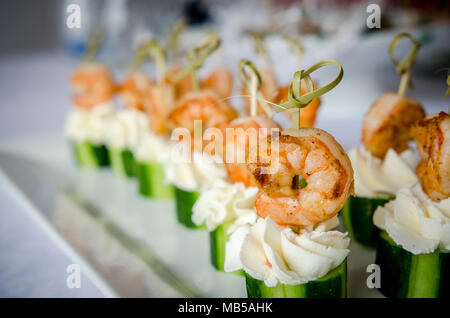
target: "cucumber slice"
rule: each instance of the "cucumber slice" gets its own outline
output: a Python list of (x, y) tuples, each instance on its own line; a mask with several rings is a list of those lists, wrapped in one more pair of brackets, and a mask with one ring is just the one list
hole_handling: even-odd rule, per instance
[[(224, 268), (226, 253), (226, 243), (230, 237), (227, 233), (228, 229), (234, 222), (234, 220), (232, 221), (225, 222), (218, 226), (214, 231), (210, 232), (210, 247), (211, 263), (217, 270), (221, 271), (225, 271)], [(243, 275), (245, 273), (242, 271), (234, 271), (233, 274)]]
[(267, 287), (263, 280), (256, 279), (245, 273), (247, 290), (247, 296), (250, 298), (345, 298), (347, 294), (346, 288), (347, 278), (347, 260), (344, 260), (340, 265), (321, 278), (304, 284), (296, 285), (279, 284), (274, 287)]
[(131, 151), (127, 149), (123, 150), (118, 150), (109, 148), (109, 155), (112, 167), (114, 171), (118, 174), (123, 176), (130, 177), (135, 176), (136, 172), (135, 171), (135, 162), (134, 157)]
[(139, 193), (145, 196), (154, 198), (163, 199), (170, 199), (174, 198), (174, 191), (173, 186), (168, 184), (164, 183), (164, 172), (163, 165), (157, 162), (136, 162), (136, 173), (138, 180)]
[(189, 228), (194, 229), (204, 229), (207, 227), (204, 225), (199, 226), (192, 222), (192, 208), (196, 201), (199, 196), (199, 192), (192, 192), (186, 191), (174, 186), (175, 192), (177, 218), (179, 223)]
[(74, 143), (73, 148), (77, 161), (80, 166), (92, 168), (97, 167), (107, 166), (110, 164), (107, 147), (104, 145), (95, 145), (88, 141), (85, 141), (80, 143)]
[(377, 247), (376, 262), (380, 267), (381, 271), (381, 283), (380, 290), (385, 296), (395, 298), (435, 298), (449, 296), (450, 277), (449, 273), (450, 255), (449, 251), (436, 250), (432, 253), (415, 255), (404, 249), (393, 241), (385, 231), (381, 231)]
[(377, 207), (385, 204), (393, 198), (386, 199), (358, 197), (350, 196), (346, 202), (340, 214), (341, 214), (345, 228), (349, 233), (352, 239), (365, 246), (375, 248), (380, 230), (373, 224), (373, 215)]

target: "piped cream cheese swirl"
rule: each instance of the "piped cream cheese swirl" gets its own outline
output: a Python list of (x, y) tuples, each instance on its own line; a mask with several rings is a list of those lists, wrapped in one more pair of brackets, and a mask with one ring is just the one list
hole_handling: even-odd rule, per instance
[(227, 176), (224, 165), (219, 158), (213, 158), (200, 152), (194, 150), (191, 157), (187, 158), (182, 154), (183, 150), (178, 149), (179, 143), (171, 147), (170, 155), (164, 166), (165, 177), (168, 182), (185, 191), (196, 192), (201, 192), (210, 187), (218, 179), (224, 180)]
[(68, 116), (65, 127), (65, 133), (68, 138), (76, 142), (80, 142), (88, 141), (98, 145), (104, 144), (106, 141), (106, 135), (108, 123), (114, 114), (114, 108), (111, 102), (105, 102), (107, 103), (100, 104), (88, 110), (77, 107), (72, 107)]
[(134, 150), (138, 146), (144, 135), (149, 129), (149, 122), (147, 116), (143, 112), (133, 109), (121, 109), (108, 121), (106, 136), (106, 142), (109, 147), (118, 150), (125, 150), (123, 149)]
[(192, 219), (195, 224), (200, 225), (205, 223), (209, 231), (214, 231), (220, 225), (225, 222), (234, 222), (234, 226), (246, 224), (251, 224), (255, 223), (257, 216), (254, 206), (254, 202), (258, 192), (258, 187), (251, 187), (247, 188), (241, 183), (230, 183), (221, 179), (217, 179), (209, 188), (202, 192), (193, 207), (193, 214)]
[(415, 172), (418, 161), (412, 150), (406, 150), (398, 155), (393, 149), (389, 149), (385, 156), (384, 161), (371, 155), (363, 146), (351, 149), (349, 152), (349, 157), (351, 161), (354, 172), (354, 176), (355, 194), (360, 197), (364, 197), (373, 198), (390, 196), (394, 195), (396, 191), (405, 186), (411, 186), (419, 182)]
[(146, 163), (156, 162), (161, 164), (165, 164), (169, 160), (172, 146), (171, 141), (155, 134), (151, 130), (147, 130), (141, 139), (134, 153), (135, 156), (138, 161)]
[(293, 232), (291, 228), (278, 226), (269, 216), (264, 219), (259, 218), (255, 224), (242, 226), (235, 230), (226, 246), (225, 270), (229, 272), (242, 269), (255, 279), (264, 280), (265, 284), (270, 287), (275, 286), (279, 283), (293, 285), (302, 284), (322, 277), (342, 263), (349, 253), (348, 247), (350, 240), (345, 233), (329, 230), (338, 224), (336, 217), (319, 225), (313, 230), (301, 229), (299, 234)]
[(373, 217), (374, 224), (387, 232), (394, 241), (408, 251), (415, 254), (431, 253), (439, 247), (443, 249), (450, 250), (450, 198), (436, 202), (431, 200), (423, 191), (419, 183), (413, 187), (400, 189), (396, 194), (396, 198), (385, 205), (377, 208)]

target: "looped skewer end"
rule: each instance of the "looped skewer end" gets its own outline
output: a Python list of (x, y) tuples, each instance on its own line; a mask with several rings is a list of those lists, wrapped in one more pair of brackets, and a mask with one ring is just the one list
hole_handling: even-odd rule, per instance
[[(394, 65), (397, 72), (402, 76), (398, 92), (399, 95), (404, 96), (406, 92), (407, 87), (413, 88), (413, 84), (411, 80), (411, 70), (415, 63), (417, 54), (421, 46), (419, 42), (408, 33), (400, 33), (394, 37), (394, 38), (391, 42), (388, 50), (391, 60)], [(407, 38), (411, 40), (412, 46), (408, 52), (405, 56), (401, 61), (397, 61), (394, 56), (394, 50), (396, 46), (402, 38)]]
[(199, 85), (198, 80), (196, 76), (196, 72), (204, 63), (206, 59), (220, 47), (221, 41), (218, 35), (214, 33), (211, 33), (205, 42), (194, 48), (189, 51), (188, 56), (188, 66), (174, 78), (175, 83), (179, 81), (189, 74), (191, 74), (193, 78), (195, 91), (199, 89)]
[(104, 41), (105, 35), (103, 29), (102, 29), (98, 27), (93, 30), (90, 35), (86, 51), (82, 59), (83, 62), (86, 63), (93, 61), (95, 57), (100, 49)]
[(259, 91), (262, 85), (262, 79), (259, 72), (255, 66), (250, 60), (243, 59), (238, 63), (239, 71), (239, 76), (243, 85), (250, 94), (251, 98), (250, 116), (257, 116), (257, 101), (259, 101), (261, 106), (268, 117), (271, 118), (273, 114), (265, 99)]
[[(256, 76), (257, 80), (257, 89), (259, 90), (262, 84), (262, 80), (260, 74), (253, 63), (251, 61), (244, 59), (242, 59), (239, 63), (238, 65), (239, 69), (239, 75), (241, 80), (243, 84), (248, 90), (250, 89), (251, 81), (251, 76)], [(249, 75), (246, 69), (249, 69), (252, 74), (252, 75)]]
[(303, 46), (299, 40), (288, 35), (283, 35), (283, 39), (287, 42), (293, 51), (296, 56), (298, 60), (298, 67), (301, 67), (301, 60), (304, 54), (304, 50)]
[[(313, 99), (321, 96), (328, 92), (338, 85), (342, 79), (344, 72), (341, 64), (335, 60), (330, 59), (328, 60), (323, 60), (313, 65), (307, 69), (295, 72), (294, 76), (288, 91), (288, 101), (280, 105), (276, 105), (273, 109), (277, 112), (281, 112), (289, 109), (293, 109), (294, 113), (292, 117), (292, 128), (297, 129), (299, 128), (300, 118), (300, 109), (306, 107)], [(320, 88), (314, 89), (314, 84), (310, 74), (315, 71), (327, 65), (336, 65), (339, 69), (337, 76), (329, 83)], [(307, 90), (306, 94), (301, 95), (301, 86), (302, 84), (306, 85)]]
[(160, 83), (164, 82), (165, 78), (166, 70), (166, 59), (164, 50), (160, 43), (155, 39), (151, 39), (144, 43), (137, 49), (136, 54), (137, 63), (142, 63), (146, 56), (151, 57), (155, 62), (158, 74), (157, 78)]
[(178, 45), (180, 36), (182, 32), (186, 29), (187, 25), (186, 21), (183, 19), (181, 19), (174, 23), (170, 31), (170, 32), (166, 46), (166, 50), (167, 54), (176, 52)]
[(194, 48), (188, 53), (188, 57), (191, 67), (195, 70), (201, 67), (208, 56), (209, 56), (219, 48), (221, 44), (221, 41), (218, 35), (214, 33), (210, 33), (209, 37), (205, 42), (198, 46)]
[(250, 31), (246, 31), (246, 32), (250, 37), (253, 41), (255, 50), (257, 54), (261, 59), (265, 67), (268, 67), (270, 64), (269, 54), (268, 53), (265, 44), (265, 40), (267, 36), (267, 34), (263, 32), (254, 31), (252, 30), (248, 30)]
[(132, 70), (136, 70), (142, 65), (146, 58), (148, 53), (148, 49), (151, 44), (152, 41), (154, 41), (153, 39), (149, 39), (149, 40), (142, 42), (135, 50), (135, 52), (133, 58), (127, 65), (128, 68)]

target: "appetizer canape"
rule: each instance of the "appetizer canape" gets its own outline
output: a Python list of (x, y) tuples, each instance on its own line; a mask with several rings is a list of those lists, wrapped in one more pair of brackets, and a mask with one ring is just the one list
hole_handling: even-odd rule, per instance
[[(274, 107), (275, 112), (293, 108), (293, 128), (270, 135), (260, 140), (257, 147), (252, 148), (246, 160), (247, 167), (259, 189), (254, 205), (255, 210), (259, 217), (255, 224), (241, 226), (233, 232), (227, 245), (225, 267), (225, 271), (245, 270), (248, 297), (290, 297), (299, 298), (322, 297), (346, 297), (346, 258), (349, 252), (348, 247), (350, 240), (345, 233), (331, 230), (339, 224), (337, 214), (353, 191), (353, 172), (350, 161), (340, 144), (329, 134), (323, 130), (312, 128), (300, 128), (300, 108), (307, 106), (312, 99), (321, 95), (335, 87), (342, 80), (343, 72), (340, 64), (333, 60), (324, 60), (303, 71), (296, 72), (292, 83), (288, 102)], [(325, 65), (339, 65), (339, 75), (330, 83), (315, 91), (309, 73)], [(300, 83), (303, 79), (308, 89), (306, 94), (301, 95)]]
[[(210, 233), (211, 262), (216, 269), (223, 271), (224, 267), (226, 243), (233, 228), (247, 223), (252, 224), (257, 220), (253, 205), (258, 190), (256, 183), (247, 169), (245, 162), (249, 149), (256, 145), (257, 141), (274, 131), (279, 131), (279, 125), (268, 116), (256, 115), (257, 90), (261, 87), (261, 78), (252, 63), (246, 60), (241, 60), (239, 64), (240, 77), (252, 97), (251, 116), (238, 118), (231, 121), (223, 132), (224, 138), (224, 152), (223, 159), (229, 180), (218, 179), (207, 189), (201, 193), (193, 208), (192, 221), (199, 226), (205, 224), (207, 229)], [(245, 68), (250, 68), (251, 76), (247, 75)]]
[(161, 45), (155, 39), (143, 45), (143, 50), (154, 60), (157, 72), (156, 81), (147, 87), (144, 92), (142, 106), (148, 117), (150, 129), (146, 130), (134, 152), (134, 156), (136, 159), (136, 172), (138, 180), (139, 191), (142, 195), (154, 198), (166, 199), (174, 197), (174, 191), (172, 186), (168, 181), (164, 173), (164, 165), (168, 160), (170, 156), (170, 142), (168, 134), (169, 132), (167, 123), (169, 114), (174, 108), (176, 98), (174, 85), (170, 82), (166, 73), (166, 59), (164, 51)]
[(186, 94), (177, 101), (175, 108), (168, 117), (168, 123), (172, 131), (172, 136), (179, 142), (173, 149), (170, 157), (165, 166), (166, 177), (175, 187), (176, 208), (178, 221), (183, 225), (192, 228), (199, 228), (192, 221), (192, 208), (201, 191), (218, 179), (224, 179), (227, 175), (221, 159), (222, 154), (206, 150), (207, 145), (215, 143), (204, 140), (204, 133), (208, 132), (208, 128), (224, 129), (230, 121), (236, 117), (236, 113), (231, 106), (224, 101), (216, 92), (200, 88), (200, 84), (195, 74), (206, 58), (218, 48), (220, 41), (219, 37), (211, 36), (208, 41), (192, 50), (189, 54), (189, 66), (180, 74), (178, 79), (191, 75), (194, 80), (194, 91)]
[(85, 57), (82, 63), (71, 76), (71, 85), (74, 92), (73, 105), (68, 116), (65, 129), (68, 138), (72, 144), (77, 161), (81, 166), (88, 167), (96, 167), (109, 165), (108, 151), (105, 145), (105, 134), (108, 121), (114, 113), (114, 107), (112, 101), (115, 90), (115, 86), (113, 78), (108, 68), (104, 65), (93, 61), (95, 55), (99, 48), (102, 37), (102, 32), (97, 30), (93, 35), (90, 41)]
[(420, 183), (412, 187), (404, 187), (396, 192), (396, 198), (385, 205), (377, 208), (373, 217), (374, 224), (382, 230), (378, 241), (376, 261), (381, 270), (381, 292), (388, 297), (428, 298), (441, 297), (446, 298), (450, 297), (450, 124), (450, 116), (446, 113), (442, 112), (417, 121), (412, 127), (411, 133), (417, 144), (418, 151), (422, 159), (417, 167), (417, 173)]
[[(342, 215), (346, 229), (357, 242), (370, 247), (375, 247), (379, 230), (372, 224), (373, 213), (377, 207), (386, 203), (395, 196), (396, 192), (402, 187), (414, 185), (418, 182), (415, 170), (418, 161), (409, 146), (410, 137), (409, 130), (412, 124), (426, 115), (420, 103), (415, 100), (405, 96), (406, 87), (410, 80), (410, 70), (414, 62), (415, 55), (420, 46), (413, 38), (406, 34), (400, 34), (393, 39), (390, 48), (391, 55), (397, 41), (406, 36), (412, 40), (413, 46), (410, 52), (397, 69), (402, 75), (399, 93), (385, 93), (373, 103), (363, 120), (362, 135), (363, 146), (351, 149), (349, 154), (355, 173), (355, 196), (351, 196), (344, 207)], [(398, 62), (393, 59), (395, 66)]]
[(149, 42), (138, 47), (132, 62), (133, 71), (127, 77), (117, 90), (119, 98), (123, 101), (124, 107), (118, 110), (108, 123), (107, 141), (111, 165), (114, 171), (120, 175), (131, 177), (136, 175), (136, 164), (134, 154), (144, 135), (149, 129), (149, 123), (148, 116), (146, 112), (146, 103), (148, 103), (148, 94), (150, 87), (154, 84), (148, 75), (138, 69), (148, 53), (147, 48)]

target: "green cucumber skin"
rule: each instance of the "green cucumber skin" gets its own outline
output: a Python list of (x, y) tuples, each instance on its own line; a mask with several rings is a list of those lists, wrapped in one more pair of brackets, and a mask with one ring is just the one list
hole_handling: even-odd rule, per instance
[(179, 223), (189, 228), (194, 229), (204, 229), (207, 227), (203, 225), (199, 226), (192, 222), (192, 208), (196, 201), (199, 196), (199, 192), (193, 192), (185, 191), (179, 188), (175, 187), (174, 186), (175, 190), (176, 208), (177, 219)]
[(136, 165), (133, 153), (129, 149), (122, 150), (118, 150), (109, 148), (109, 155), (111, 163), (111, 166), (116, 173), (128, 177), (132, 177), (136, 175), (136, 169), (135, 165)]
[(379, 230), (373, 223), (373, 215), (377, 207), (386, 204), (390, 199), (369, 198), (350, 196), (343, 207), (341, 215), (343, 219), (344, 226), (349, 233), (352, 239), (365, 246), (375, 248), (376, 246), (379, 234)]
[(225, 222), (218, 226), (214, 231), (210, 232), (210, 245), (211, 263), (216, 269), (220, 271), (224, 271), (225, 254), (225, 250), (226, 242), (228, 239), (227, 231), (231, 223)]
[[(226, 253), (226, 244), (229, 238), (227, 232), (229, 228), (233, 223), (232, 221), (228, 221), (223, 223), (217, 227), (214, 231), (210, 232), (210, 247), (211, 263), (215, 269), (221, 271), (225, 271), (224, 268)], [(231, 273), (241, 275), (245, 273), (240, 270)]]
[(155, 162), (141, 162), (137, 161), (136, 164), (136, 174), (138, 181), (139, 193), (144, 196), (159, 199), (172, 199), (175, 197), (174, 190), (174, 186), (164, 183), (164, 170), (162, 164)]
[(109, 166), (110, 163), (107, 146), (103, 145), (95, 145), (88, 141), (86, 141), (79, 143), (73, 143), (72, 147), (76, 158), (79, 165), (83, 167), (94, 168), (100, 167)]
[(381, 272), (381, 283), (380, 290), (386, 297), (395, 298), (431, 298), (448, 297), (448, 291), (450, 284), (449, 276), (450, 252), (437, 250), (432, 253), (415, 255), (404, 249), (393, 241), (385, 231), (382, 231), (379, 238), (376, 259), (376, 264), (380, 266)]
[(347, 260), (344, 260), (339, 266), (332, 270), (326, 275), (320, 279), (303, 284), (297, 285), (293, 285), (279, 284), (274, 287), (267, 287), (263, 280), (255, 279), (246, 273), (247, 296), (250, 298), (346, 298), (347, 294)]
[[(380, 238), (378, 242), (376, 257), (375, 263), (380, 266), (381, 274), (381, 283), (380, 290), (386, 297), (406, 297), (407, 293), (407, 287), (409, 279), (409, 275), (403, 275), (403, 273), (409, 273), (409, 269), (411, 266), (411, 259), (408, 252), (400, 247), (396, 246), (390, 242), (387, 243), (384, 236), (388, 235), (384, 231), (380, 233)], [(403, 261), (396, 263), (392, 261), (396, 259)]]

